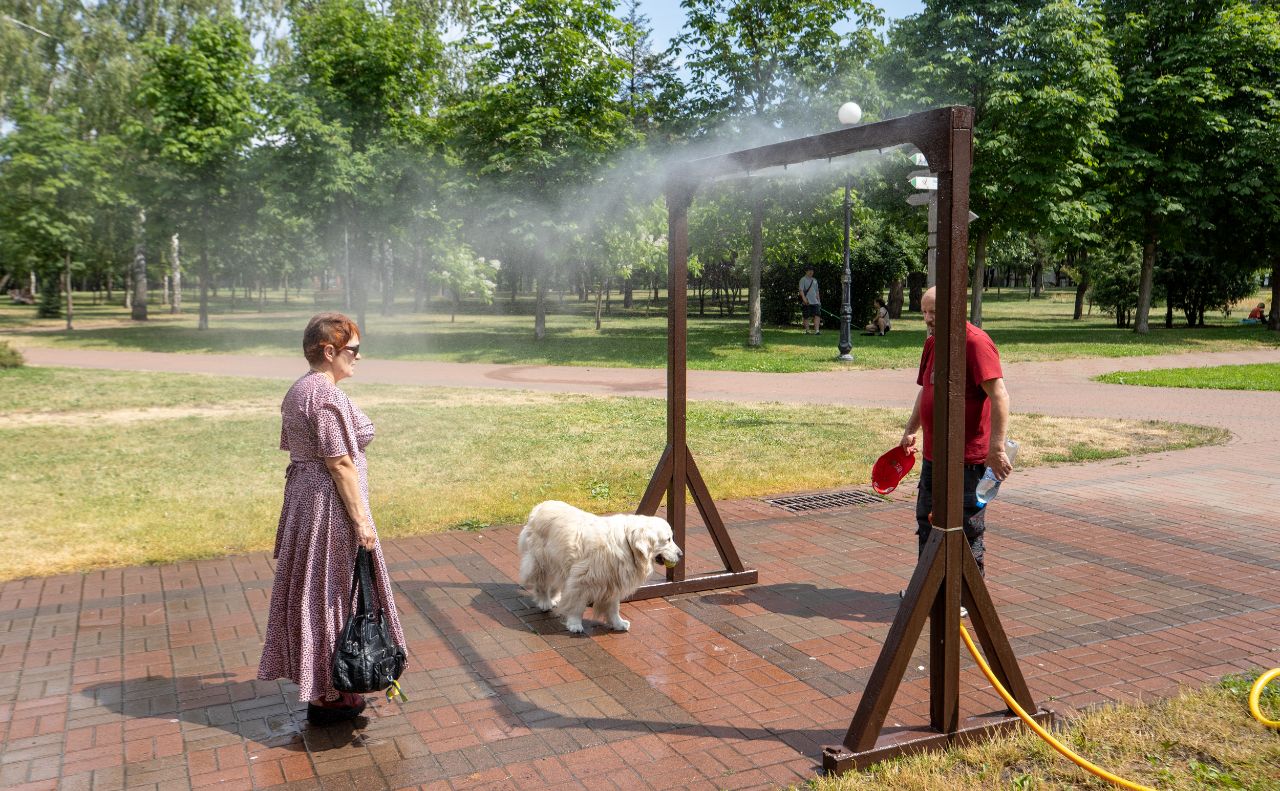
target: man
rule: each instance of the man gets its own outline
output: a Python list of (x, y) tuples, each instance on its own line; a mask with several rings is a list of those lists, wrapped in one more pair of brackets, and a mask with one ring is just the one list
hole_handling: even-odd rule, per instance
[[(964, 496), (964, 532), (981, 573), (985, 576), (984, 552), (985, 510), (977, 507), (976, 487), (988, 465), (1001, 481), (1013, 470), (1005, 450), (1009, 400), (1003, 379), (998, 351), (989, 336), (977, 326), (966, 323), (966, 366), (963, 486)], [(933, 444), (934, 366), (936, 289), (930, 288), (923, 296), (921, 306), (928, 335), (923, 349), (917, 381), (921, 387), (901, 441), (901, 447), (915, 453), (917, 428), (924, 427), (923, 460), (916, 507), (918, 554), (922, 552), (932, 528), (929, 519), (933, 506), (932, 474), (933, 462)]]
[(799, 289), (802, 305), (802, 324), (807, 335), (809, 331), (809, 322), (812, 318), (813, 328), (813, 334), (820, 334), (821, 316), (821, 304), (819, 284), (814, 277), (814, 268), (810, 266), (805, 268), (805, 276), (799, 280)]

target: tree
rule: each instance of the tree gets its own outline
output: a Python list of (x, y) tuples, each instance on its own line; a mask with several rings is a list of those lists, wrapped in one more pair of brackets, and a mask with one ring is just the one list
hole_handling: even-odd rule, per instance
[[(870, 26), (884, 22), (880, 12), (867, 0), (683, 0), (687, 32), (678, 40), (681, 51), (687, 54), (686, 65), (693, 77), (694, 107), (707, 131), (726, 123), (755, 135), (773, 135), (786, 124), (804, 129), (818, 118), (828, 119), (847, 98), (833, 93), (847, 84), (847, 73), (860, 69), (878, 44)], [(761, 279), (763, 270), (763, 239), (764, 195), (758, 192), (752, 195), (750, 261), (748, 346), (762, 345)], [(857, 23), (853, 32), (843, 36), (835, 31), (836, 24), (851, 18)]]
[(41, 316), (54, 317), (60, 315), (58, 279), (61, 270), (67, 294), (67, 328), (72, 330), (71, 273), (73, 257), (85, 249), (88, 233), (99, 210), (125, 200), (111, 179), (111, 166), (118, 156), (119, 142), (110, 136), (87, 141), (76, 135), (73, 117), (26, 111), (17, 113), (17, 128), (0, 139), (0, 243), (18, 272), (39, 272), (46, 297), (42, 303)]
[(502, 238), (488, 245), (505, 269), (526, 267), (533, 273), (536, 290), (534, 338), (546, 337), (546, 291), (568, 248), (577, 218), (591, 207), (570, 204), (570, 199), (595, 178), (611, 156), (636, 138), (620, 95), (627, 64), (616, 54), (625, 33), (610, 0), (499, 0), (482, 6), (466, 44), (474, 58), (463, 89), (446, 112), (465, 161), (485, 180), (477, 197), (487, 227)]
[(929, 0), (923, 13), (904, 19), (890, 31), (890, 51), (882, 67), (885, 79), (903, 91), (903, 109), (919, 109), (948, 104), (966, 104), (975, 107), (974, 158), (970, 195), (972, 210), (980, 216), (973, 224), (975, 276), (970, 321), (980, 326), (982, 289), (988, 242), (1003, 231), (1041, 232), (1060, 237), (1090, 237), (1103, 210), (1087, 187), (1097, 167), (1098, 152), (1107, 141), (1102, 126), (1113, 117), (1120, 84), (1108, 57), (1107, 40), (1094, 0)]
[(195, 236), (200, 258), (200, 297), (198, 329), (208, 329), (208, 291), (211, 274), (209, 256), (210, 236), (230, 219), (227, 215), (231, 178), (255, 131), (256, 114), (254, 106), (255, 69), (248, 33), (240, 23), (224, 15), (195, 22), (185, 42), (169, 44), (154, 43), (149, 47), (150, 63), (142, 79), (139, 97), (150, 116), (134, 130), (148, 159), (147, 171), (167, 213), (186, 236)]
[(443, 78), (442, 46), (438, 33), (444, 18), (438, 4), (410, 2), (373, 3), (362, 0), (316, 0), (291, 7), (291, 53), (272, 74), (279, 88), (270, 94), (273, 126), (279, 133), (280, 160), (287, 163), (292, 181), (289, 191), (306, 197), (306, 210), (322, 219), (335, 251), (335, 269), (342, 274), (345, 307), (354, 309), (363, 333), (375, 253), (387, 276), (394, 267), (395, 244), (425, 207), (444, 202), (432, 179), (434, 122), (428, 117), (437, 109)]
[(1214, 204), (1227, 192), (1246, 206), (1238, 215), (1250, 229), (1275, 221), (1276, 189), (1273, 176), (1276, 151), (1274, 126), (1277, 113), (1274, 92), (1277, 70), (1275, 10), (1270, 3), (1256, 9), (1243, 0), (1228, 2), (1193, 0), (1182, 3), (1144, 3), (1133, 0), (1106, 0), (1104, 7), (1114, 41), (1114, 59), (1126, 90), (1116, 118), (1109, 128), (1112, 147), (1108, 177), (1116, 218), (1130, 238), (1141, 240), (1143, 250), (1134, 332), (1147, 333), (1159, 250), (1177, 252), (1195, 244), (1197, 236), (1213, 227)]

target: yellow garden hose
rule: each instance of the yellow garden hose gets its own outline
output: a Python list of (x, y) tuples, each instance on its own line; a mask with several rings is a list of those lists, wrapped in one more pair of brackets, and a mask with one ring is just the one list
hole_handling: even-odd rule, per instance
[[(1119, 777), (1091, 763), (1054, 738), (1050, 733), (1032, 719), (1003, 686), (999, 681), (980, 653), (963, 624), (960, 624), (960, 633), (970, 652), (988, 680), (1011, 709), (1038, 735), (1058, 752), (1085, 770), (1109, 782), (1132, 791), (1156, 791), (1151, 788)], [(1261, 686), (1256, 685), (1250, 700), (1251, 708), (1261, 691)], [(1273, 675), (1280, 675), (1280, 668), (1264, 676), (1264, 679)], [(1259, 716), (1256, 708), (1254, 716)]]
[(1262, 692), (1269, 683), (1280, 676), (1280, 668), (1275, 668), (1264, 673), (1257, 679), (1251, 688), (1248, 703), (1251, 714), (1263, 725), (1272, 728), (1280, 728), (1280, 720), (1270, 719), (1263, 714), (1260, 705)]

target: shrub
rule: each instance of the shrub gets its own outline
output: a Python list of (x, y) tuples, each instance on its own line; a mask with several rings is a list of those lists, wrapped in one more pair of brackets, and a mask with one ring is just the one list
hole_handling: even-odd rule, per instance
[(24, 359), (20, 353), (3, 341), (0, 341), (0, 369), (15, 368), (22, 366), (24, 363)]

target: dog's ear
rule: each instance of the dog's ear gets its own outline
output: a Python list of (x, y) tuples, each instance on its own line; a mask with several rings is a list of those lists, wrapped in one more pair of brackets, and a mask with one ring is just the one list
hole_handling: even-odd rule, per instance
[(657, 546), (657, 541), (653, 531), (646, 524), (631, 525), (628, 531), (628, 537), (634, 553), (651, 563), (653, 554)]

